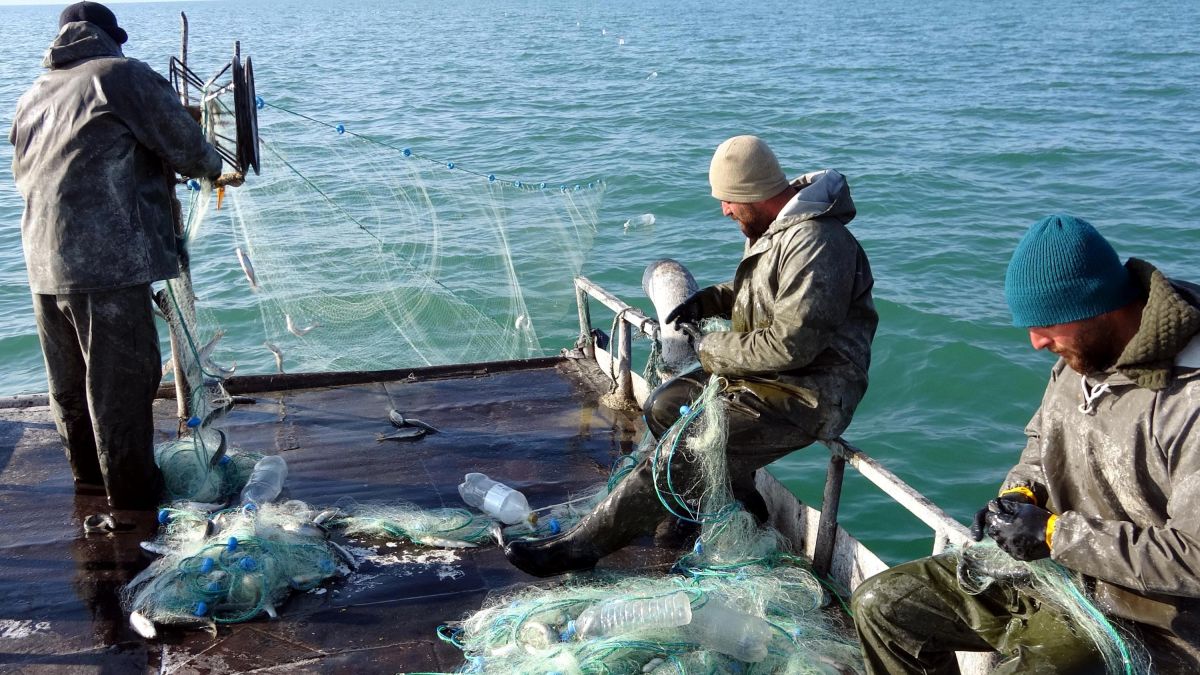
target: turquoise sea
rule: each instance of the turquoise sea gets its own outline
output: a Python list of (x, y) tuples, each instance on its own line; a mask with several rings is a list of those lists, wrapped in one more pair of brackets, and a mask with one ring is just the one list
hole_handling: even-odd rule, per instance
[[(872, 259), (880, 316), (868, 394), (846, 436), (963, 522), (991, 495), (1023, 445), (1022, 428), (1038, 402), (1053, 356), (1032, 351), (1025, 333), (1010, 326), (1001, 291), (1005, 264), (1024, 228), (1048, 212), (1067, 211), (1091, 220), (1124, 256), (1144, 257), (1172, 276), (1200, 279), (1200, 2), (1163, 0), (974, 2), (858, 0), (819, 3), (690, 1), (585, 3), (548, 0), (473, 2), (249, 0), (112, 5), (131, 38), (125, 52), (163, 71), (178, 45), (179, 11), (191, 19), (193, 65), (204, 75), (229, 53), (235, 38), (254, 59), (258, 91), (266, 102), (508, 179), (607, 182), (582, 272), (625, 298), (639, 297), (642, 268), (667, 255), (689, 264), (702, 286), (730, 278), (742, 249), (742, 236), (707, 193), (706, 171), (713, 147), (728, 136), (750, 132), (768, 139), (790, 175), (832, 166), (848, 176), (859, 212), (851, 227)], [(0, 395), (45, 391), (45, 382), (31, 314), (19, 236), (21, 204), (10, 175), (11, 147), (1, 143), (0, 165)], [(17, 98), (37, 75), (61, 6), (0, 6), (0, 123), (7, 129)], [(928, 531), (856, 477), (842, 494), (846, 527), (892, 562), (928, 553)], [(220, 274), (198, 284), (203, 305), (218, 315), (243, 372), (271, 372), (257, 313), (247, 309), (245, 282), (223, 247)], [(537, 285), (526, 296), (544, 354), (569, 346), (575, 327), (571, 309), (540, 302)], [(772, 471), (808, 500), (819, 500), (825, 458), (815, 448), (777, 462)], [(656, 215), (654, 227), (624, 229), (623, 222), (644, 212)], [(319, 170), (325, 156), (293, 151), (291, 159)], [(259, 111), (267, 139), (276, 108)], [(447, 255), (442, 262), (469, 272), (470, 261)], [(201, 245), (194, 253), (201, 268), (210, 252)], [(447, 331), (447, 345), (463, 338)]]

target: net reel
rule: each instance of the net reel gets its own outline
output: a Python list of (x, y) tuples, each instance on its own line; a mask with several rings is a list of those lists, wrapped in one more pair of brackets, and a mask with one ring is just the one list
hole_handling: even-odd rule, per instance
[(207, 80), (202, 80), (178, 57), (171, 57), (169, 68), (171, 83), (180, 94), (183, 105), (188, 106), (194, 92), (203, 112), (202, 120), (207, 138), (224, 160), (240, 174), (245, 175), (252, 169), (257, 176), (260, 168), (260, 158), (257, 113), (258, 103), (256, 98), (252, 60), (248, 55), (242, 62), (239, 43), (235, 42), (233, 58)]

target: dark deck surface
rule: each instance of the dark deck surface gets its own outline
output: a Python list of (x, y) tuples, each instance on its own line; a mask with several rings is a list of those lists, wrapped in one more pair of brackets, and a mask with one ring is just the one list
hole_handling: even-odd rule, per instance
[[(435, 627), (475, 611), (490, 591), (535, 580), (510, 566), (496, 546), (449, 551), (369, 541), (344, 541), (363, 561), (353, 576), (328, 580), (317, 592), (297, 593), (279, 608), (280, 617), (220, 626), (216, 638), (205, 632), (166, 628), (155, 641), (144, 640), (132, 630), (117, 600), (120, 587), (151, 561), (137, 543), (150, 537), (154, 524), (147, 516), (132, 532), (84, 537), (81, 522), (86, 515), (104, 510), (104, 498), (73, 495), (69, 470), (47, 407), (0, 408), (0, 651), (0, 671), (72, 673), (379, 672), (455, 671), (462, 662), (460, 651), (438, 640)], [(456, 489), (465, 472), (481, 471), (524, 492), (534, 507), (557, 502), (604, 479), (617, 455), (631, 451), (643, 432), (639, 417), (598, 406), (600, 390), (579, 362), (538, 363), (506, 372), (440, 372), (397, 381), (252, 394), (257, 403), (237, 407), (221, 422), (234, 448), (286, 456), (290, 472), (284, 496), (324, 507), (347, 495), (357, 500), (406, 500), (425, 507), (463, 506)], [(392, 407), (443, 430), (412, 443), (376, 442), (375, 435), (391, 430), (386, 413)], [(679, 552), (656, 549), (648, 539), (605, 560), (605, 566), (668, 568)], [(176, 427), (174, 400), (158, 401), (161, 440), (172, 437)], [(121, 520), (134, 520), (137, 514), (121, 513)]]

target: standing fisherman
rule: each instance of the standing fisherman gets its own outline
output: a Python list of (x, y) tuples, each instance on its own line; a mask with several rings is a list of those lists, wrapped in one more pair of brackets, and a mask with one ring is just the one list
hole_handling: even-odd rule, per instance
[(42, 60), (47, 70), (19, 100), (10, 136), (14, 149), (12, 172), (25, 202), (21, 234), (39, 337), (46, 365), (51, 408), (71, 466), (77, 492), (105, 491), (111, 509), (153, 509), (158, 503), (164, 482), (154, 460), (152, 403), (162, 374), (159, 342), (152, 309), (150, 283), (179, 276), (181, 243), (177, 238), (172, 214), (176, 174), (215, 179), (221, 172), (221, 160), (166, 79), (140, 61), (124, 57), (121, 48), (128, 36), (107, 6), (81, 1), (66, 8), (59, 17), (60, 31)]

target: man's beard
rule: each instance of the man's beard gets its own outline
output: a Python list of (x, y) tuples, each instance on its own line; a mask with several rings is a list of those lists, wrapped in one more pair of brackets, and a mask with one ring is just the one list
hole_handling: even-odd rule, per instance
[(775, 219), (754, 208), (750, 213), (746, 214), (747, 220), (738, 220), (739, 227), (744, 236), (752, 240), (756, 240), (762, 236), (769, 228)]
[(1092, 374), (1110, 369), (1121, 355), (1124, 345), (1118, 344), (1110, 327), (1104, 324), (1096, 323), (1080, 331), (1076, 338), (1074, 347), (1054, 352), (1064, 359), (1072, 370), (1084, 375)]

